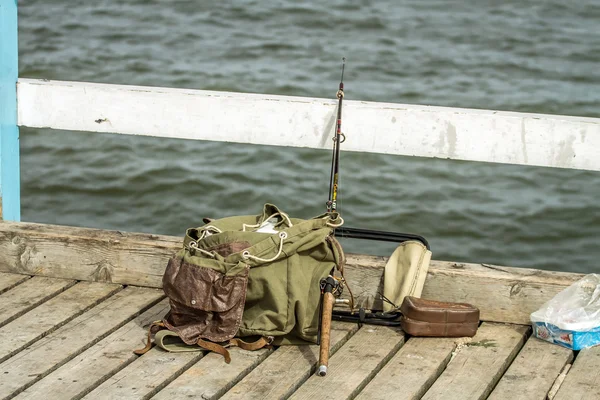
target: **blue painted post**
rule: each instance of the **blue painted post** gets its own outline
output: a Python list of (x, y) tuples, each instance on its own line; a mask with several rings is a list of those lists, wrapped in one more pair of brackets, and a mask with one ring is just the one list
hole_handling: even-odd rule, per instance
[(17, 101), (16, 86), (18, 75), (18, 36), (17, 13), (17, 0), (0, 0), (0, 182), (1, 216), (4, 220), (15, 221), (20, 221), (20, 176), (19, 153), (19, 132), (17, 124)]

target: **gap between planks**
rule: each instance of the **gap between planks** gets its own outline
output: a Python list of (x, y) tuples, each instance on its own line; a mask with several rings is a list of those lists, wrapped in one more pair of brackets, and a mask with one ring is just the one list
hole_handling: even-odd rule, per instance
[(544, 400), (564, 367), (573, 360), (573, 351), (564, 347), (549, 343), (531, 335), (526, 343), (494, 389), (487, 400), (500, 400), (504, 399), (521, 400)]
[(546, 400), (554, 400), (554, 399), (569, 371), (572, 366), (572, 364), (567, 364), (556, 379), (553, 384), (547, 395), (547, 399), (543, 399)]
[(530, 330), (530, 326), (487, 323), (483, 323), (479, 328), (477, 333), (470, 342), (458, 348), (453, 357), (441, 374), (421, 399), (426, 400), (441, 400), (459, 398), (463, 400), (485, 399), (493, 389), (524, 344)]
[(3, 362), (26, 347), (59, 328), (116, 293), (122, 289), (122, 285), (100, 283), (80, 282), (34, 309), (0, 328), (0, 362)]
[(165, 297), (160, 290), (155, 289), (128, 287), (38, 341), (6, 361), (0, 365), (0, 393), (6, 394), (9, 399), (27, 388), (118, 329)]
[[(254, 369), (238, 383), (225, 393), (221, 400), (236, 399), (276, 399), (287, 398), (315, 372), (319, 354), (319, 345), (306, 345), (304, 346), (281, 346)], [(343, 345), (360, 330), (357, 324), (334, 321), (332, 325), (330, 354), (335, 355)], [(330, 367), (332, 362), (330, 358)]]
[(0, 272), (0, 295), (7, 291), (15, 287), (31, 278), (31, 276), (29, 275), (14, 274), (12, 273)]
[(93, 399), (116, 399), (120, 398), (135, 399), (148, 399), (174, 380), (204, 356), (203, 352), (168, 353), (158, 347), (154, 348), (107, 379), (83, 398), (88, 400)]
[(208, 353), (201, 359), (162, 389), (151, 399), (156, 400), (167, 400), (185, 398), (200, 398), (204, 400), (218, 399), (253, 370), (258, 365), (273, 353), (273, 349), (262, 349), (254, 351), (248, 351), (237, 348), (230, 349), (231, 363), (225, 364), (222, 356), (215, 353)]
[(79, 399), (86, 395), (132, 363), (143, 358), (133, 354), (133, 349), (142, 347), (145, 341), (150, 323), (163, 317), (169, 309), (168, 301), (165, 299), (149, 309), (72, 359), (17, 396), (16, 399), (21, 400), (25, 399), (36, 400), (40, 398), (61, 398)]
[(407, 342), (392, 358), (363, 390), (358, 396), (356, 400), (389, 400), (392, 392), (394, 400), (416, 400), (421, 398), (443, 371), (450, 360), (457, 346), (457, 342), (466, 340), (462, 338), (445, 338), (411, 337)]
[(0, 328), (13, 320), (26, 313), (59, 294), (76, 284), (78, 281), (43, 277), (36, 276), (28, 280), (0, 295)]
[(374, 325), (365, 325), (351, 338), (345, 343), (339, 351), (330, 358), (328, 373), (324, 378), (313, 374), (290, 398), (294, 400), (331, 399), (352, 399), (365, 387), (405, 342), (404, 332), (399, 328)]
[(600, 374), (597, 372), (600, 371), (600, 346), (596, 346), (580, 350), (553, 400), (566, 400), (570, 399), (589, 400), (596, 400), (600, 398)]

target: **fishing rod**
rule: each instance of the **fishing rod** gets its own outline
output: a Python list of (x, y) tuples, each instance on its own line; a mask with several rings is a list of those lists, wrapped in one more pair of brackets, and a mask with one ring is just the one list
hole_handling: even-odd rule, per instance
[(345, 56), (342, 60), (342, 65), (341, 76), (338, 90), (336, 95), (338, 99), (338, 104), (336, 126), (333, 141), (334, 142), (333, 149), (331, 172), (330, 177), (329, 198), (326, 204), (327, 206), (327, 212), (335, 212), (337, 208), (337, 200), (339, 181), (339, 165), (340, 145), (345, 140), (345, 136), (341, 133), (342, 111), (342, 104), (344, 96), (344, 89), (343, 78), (346, 59)]
[[(339, 282), (331, 275), (321, 281), (321, 307), (319, 333), (319, 339), (320, 349), (317, 375), (322, 376), (326, 376), (328, 367), (330, 344), (330, 337), (333, 308), (335, 302), (335, 298), (333, 292), (340, 288)], [(330, 174), (329, 197), (326, 204), (328, 214), (337, 211), (337, 199), (339, 183), (339, 166), (340, 144), (345, 140), (345, 136), (341, 133), (342, 111), (342, 104), (344, 96), (344, 89), (343, 78), (346, 59), (344, 56), (342, 63), (341, 77), (337, 93), (338, 103), (336, 126), (333, 141), (333, 149), (331, 170)]]
[[(339, 182), (340, 144), (344, 142), (347, 137), (341, 132), (342, 120), (342, 107), (344, 96), (344, 85), (343, 80), (346, 60), (343, 56), (340, 82), (336, 96), (338, 100), (336, 127), (334, 132), (332, 162), (330, 175), (329, 196), (327, 203), (326, 201), (327, 212), (335, 212), (337, 209)], [(420, 241), (430, 251), (430, 245), (424, 237), (415, 234), (391, 232), (343, 227), (339, 227), (335, 229), (334, 235), (338, 237), (401, 243), (406, 241), (413, 240)]]
[[(328, 367), (330, 343), (330, 335), (332, 319), (351, 322), (366, 323), (391, 326), (400, 325), (398, 312), (367, 312), (361, 307), (357, 312), (353, 309), (354, 305), (352, 300), (351, 311), (334, 311), (333, 307), (338, 301), (345, 302), (341, 300), (336, 300), (334, 294), (341, 295), (344, 279), (338, 280), (331, 275), (321, 281), (321, 308), (319, 330), (319, 337), (320, 351), (317, 375), (326, 376)], [(344, 95), (344, 86), (343, 79), (346, 59), (345, 56), (342, 60), (342, 68), (339, 86), (336, 96), (338, 101), (337, 117), (333, 140), (333, 149), (328, 201), (326, 203), (327, 213), (336, 212), (338, 205), (340, 150), (340, 144), (344, 142), (347, 137), (341, 132), (342, 118), (342, 107)], [(388, 232), (362, 229), (338, 227), (333, 231), (336, 237), (363, 239), (400, 243), (411, 240), (421, 241), (429, 251), (429, 245), (426, 239), (419, 235), (404, 233)]]

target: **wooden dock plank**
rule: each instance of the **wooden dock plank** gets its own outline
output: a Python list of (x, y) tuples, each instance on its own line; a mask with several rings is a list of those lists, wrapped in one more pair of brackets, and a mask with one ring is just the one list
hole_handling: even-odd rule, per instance
[(18, 285), (30, 279), (32, 277), (28, 275), (15, 274), (11, 273), (0, 272), (0, 294), (4, 293), (5, 291), (9, 290)]
[(492, 390), (523, 345), (529, 330), (529, 326), (519, 326), (484, 323), (479, 329), (476, 335), (468, 345), (459, 349), (452, 360), (448, 364), (445, 370), (425, 394), (423, 400), (459, 399), (463, 400), (476, 399), (485, 399)]
[(595, 400), (600, 399), (600, 346), (595, 346), (580, 351), (559, 390), (554, 400), (568, 400), (572, 399), (585, 400)]
[(163, 293), (157, 289), (128, 287), (113, 296), (35, 343), (9, 359), (0, 365), (0, 393), (9, 396), (17, 394), (59, 367), (115, 330), (164, 297)]
[(504, 399), (519, 400), (545, 400), (551, 387), (565, 365), (573, 360), (573, 351), (566, 348), (543, 341), (531, 336), (488, 398), (488, 400), (500, 400)]
[(11, 321), (27, 312), (61, 292), (77, 283), (73, 280), (60, 279), (43, 277), (33, 277), (3, 294), (0, 297), (0, 327), (5, 325)]
[[(313, 345), (304, 346), (281, 346), (224, 395), (221, 399), (277, 399), (286, 398), (298, 388), (302, 383), (306, 381), (315, 370), (319, 354), (319, 346)], [(331, 337), (331, 351), (332, 355), (359, 329), (357, 324), (334, 322), (332, 326)]]
[(85, 281), (89, 280), (142, 286), (161, 287), (163, 274), (168, 260), (182, 245), (182, 238), (156, 235), (42, 224), (3, 222), (0, 226), (0, 271), (4, 272), (80, 280)]
[[(0, 226), (0, 271), (81, 280), (91, 280), (152, 287), (161, 287), (162, 277), (169, 257), (181, 247), (181, 237), (163, 236), (27, 223), (3, 222)], [(556, 294), (580, 278), (579, 274), (475, 264), (448, 262), (432, 260), (430, 266), (422, 297), (443, 301), (466, 302), (473, 304), (481, 310), (481, 320), (524, 324), (530, 324), (529, 315)], [(347, 254), (346, 275), (358, 303), (381, 310), (381, 302), (377, 293), (381, 291), (382, 277), (387, 257)]]
[(449, 338), (424, 338), (412, 337), (407, 342), (363, 390), (356, 399), (365, 400), (389, 400), (392, 392), (394, 400), (420, 399), (442, 372), (450, 360), (453, 351), (456, 347), (456, 340)]
[(306, 400), (321, 399), (352, 399), (363, 389), (404, 343), (405, 339), (404, 332), (399, 328), (371, 325), (364, 325), (330, 360), (327, 376), (323, 377), (313, 375), (289, 398), (297, 400), (302, 399)]
[(101, 283), (80, 282), (41, 305), (0, 328), (0, 362), (4, 361), (30, 344), (60, 327), (121, 289), (121, 285)]
[(80, 398), (95, 388), (115, 373), (139, 358), (131, 350), (144, 346), (148, 327), (150, 323), (163, 317), (169, 308), (167, 299), (154, 306), (71, 360), (18, 395), (16, 399), (22, 400), (24, 399), (35, 400), (43, 398)]
[(222, 356), (214, 353), (209, 353), (154, 396), (152, 400), (168, 400), (192, 398), (197, 398), (206, 400), (219, 398), (237, 383), (272, 353), (273, 349), (263, 349), (255, 351), (248, 351), (237, 348), (230, 349), (231, 363), (225, 364)]
[(438, 261), (432, 261), (429, 270), (426, 282), (423, 289), (422, 297), (434, 300), (456, 302), (466, 302), (474, 305), (480, 309), (480, 320), (487, 321), (510, 323), (526, 325), (530, 325), (530, 314), (538, 309), (547, 301), (576, 281), (581, 279), (582, 275), (562, 272), (513, 268), (484, 264), (442, 263)]
[(147, 399), (167, 385), (196, 362), (203, 357), (203, 352), (169, 353), (155, 346), (153, 349), (118, 372), (84, 397), (88, 400), (93, 399)]

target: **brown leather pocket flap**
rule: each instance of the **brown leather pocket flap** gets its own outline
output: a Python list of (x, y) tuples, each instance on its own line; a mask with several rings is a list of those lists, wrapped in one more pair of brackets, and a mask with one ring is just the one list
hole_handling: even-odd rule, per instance
[(245, 300), (246, 289), (248, 278), (248, 268), (244, 268), (241, 273), (229, 276), (211, 268), (203, 267), (185, 262), (181, 257), (173, 257), (169, 261), (163, 277), (163, 289), (165, 293), (171, 300), (191, 308), (201, 310), (213, 312), (226, 312)]

